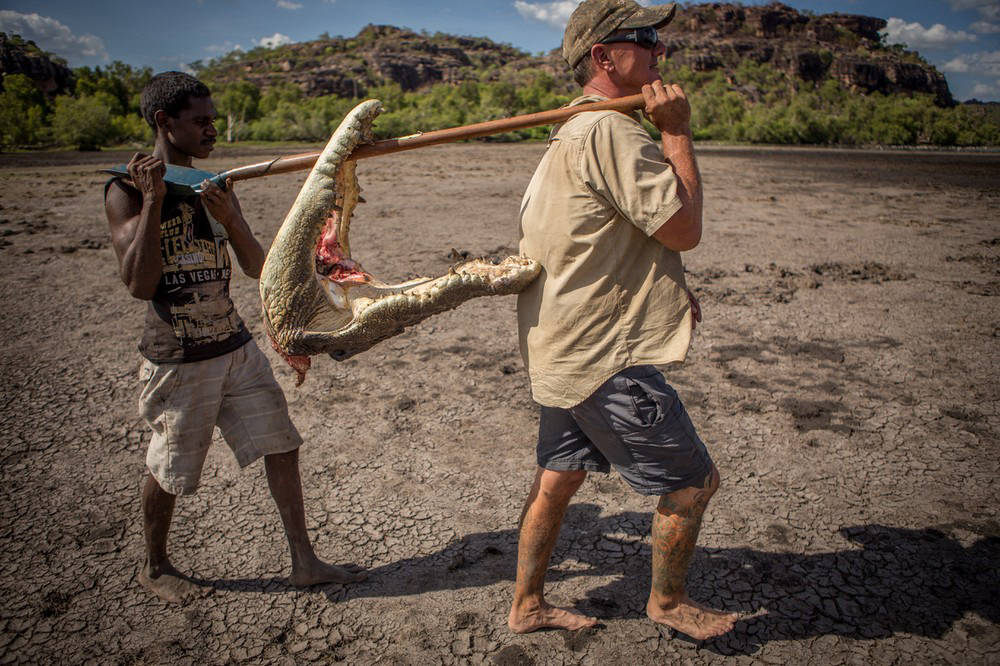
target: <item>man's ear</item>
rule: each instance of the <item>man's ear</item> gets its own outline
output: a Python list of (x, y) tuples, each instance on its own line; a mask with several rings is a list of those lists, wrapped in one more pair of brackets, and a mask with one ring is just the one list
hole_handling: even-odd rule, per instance
[(595, 44), (591, 47), (590, 56), (595, 67), (607, 71), (612, 71), (614, 67), (614, 64), (611, 59), (608, 49), (602, 44)]
[(165, 110), (161, 109), (154, 112), (154, 121), (157, 127), (167, 129), (168, 115)]

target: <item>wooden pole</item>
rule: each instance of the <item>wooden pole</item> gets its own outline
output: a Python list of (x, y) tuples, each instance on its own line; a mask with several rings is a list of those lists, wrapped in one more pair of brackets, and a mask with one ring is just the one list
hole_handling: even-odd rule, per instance
[[(384, 155), (462, 140), (475, 138), (561, 122), (581, 112), (588, 111), (614, 110), (624, 112), (644, 107), (645, 103), (642, 93), (631, 96), (551, 110), (469, 125), (433, 131), (359, 145), (351, 154), (350, 159), (355, 160)], [(223, 183), (227, 177), (235, 181), (311, 168), (319, 158), (321, 152), (313, 152), (281, 157), (269, 161), (236, 168), (218, 175)]]

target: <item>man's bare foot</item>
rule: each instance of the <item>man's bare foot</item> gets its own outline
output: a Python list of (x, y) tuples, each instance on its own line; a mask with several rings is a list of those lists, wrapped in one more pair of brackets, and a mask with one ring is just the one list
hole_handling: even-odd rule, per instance
[(183, 604), (197, 597), (204, 596), (208, 590), (199, 586), (192, 582), (168, 563), (152, 569), (147, 562), (140, 571), (137, 577), (139, 583), (148, 590), (167, 602)]
[(651, 600), (647, 603), (647, 616), (654, 621), (671, 627), (698, 640), (704, 640), (722, 635), (732, 630), (739, 616), (735, 613), (730, 613), (714, 610), (695, 602), (685, 595), (678, 603), (668, 608), (664, 608), (656, 604)]
[(296, 587), (303, 587), (320, 584), (331, 583), (343, 584), (364, 581), (367, 577), (367, 572), (360, 567), (353, 565), (337, 566), (326, 563), (316, 558), (308, 564), (293, 567), (293, 571), (288, 580), (289, 584)]
[(508, 621), (508, 626), (512, 632), (521, 634), (528, 633), (545, 628), (576, 630), (593, 626), (597, 624), (596, 618), (586, 616), (564, 608), (555, 607), (543, 602), (540, 606), (519, 609), (512, 606)]

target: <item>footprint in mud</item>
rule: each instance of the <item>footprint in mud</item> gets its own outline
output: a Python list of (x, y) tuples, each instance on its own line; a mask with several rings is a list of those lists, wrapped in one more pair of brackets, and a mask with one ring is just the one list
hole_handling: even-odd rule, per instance
[(811, 401), (790, 398), (780, 401), (781, 408), (792, 416), (796, 430), (803, 432), (818, 430), (826, 430), (836, 432), (852, 433), (859, 425), (850, 418), (842, 418), (835, 421), (836, 417), (844, 415), (845, 411), (842, 404), (830, 401)]
[(989, 274), (1000, 274), (1000, 255), (994, 256), (979, 253), (956, 257), (950, 255), (945, 257), (945, 261), (951, 263), (957, 262), (973, 264), (980, 270)]
[(876, 262), (849, 264), (838, 262), (829, 262), (798, 269), (771, 264), (764, 266), (746, 264), (742, 272), (713, 268), (691, 272), (695, 294), (703, 300), (731, 305), (750, 306), (771, 303), (790, 303), (800, 289), (820, 289), (825, 282), (868, 282), (879, 284), (892, 280), (906, 280), (915, 276)]
[(978, 411), (960, 406), (940, 409), (941, 413), (946, 416), (959, 422), (959, 427), (965, 431), (981, 437), (989, 437), (993, 434), (987, 424), (984, 423), (985, 417)]
[(962, 281), (956, 284), (968, 294), (980, 296), (996, 296), (1000, 295), (1000, 281), (994, 281), (983, 283), (972, 281)]
[(771, 543), (779, 545), (789, 545), (791, 542), (789, 536), (789, 530), (786, 526), (774, 523), (771, 523), (764, 531), (764, 535)]
[(497, 654), (493, 656), (493, 662), (498, 666), (535, 666), (535, 661), (519, 646), (515, 645), (511, 645), (500, 650)]
[(598, 630), (595, 626), (573, 631), (562, 631), (564, 646), (574, 652), (579, 652), (585, 649), (588, 644), (597, 636)]
[(45, 618), (57, 617), (65, 614), (68, 610), (72, 596), (66, 593), (53, 591), (46, 594), (43, 600), (44, 604), (39, 614)]
[(479, 616), (474, 613), (468, 612), (461, 612), (456, 615), (453, 620), (453, 629), (457, 630), (466, 629), (479, 626), (481, 623)]
[(916, 277), (911, 273), (906, 273), (877, 262), (866, 262), (858, 264), (846, 264), (839, 262), (827, 262), (820, 264), (815, 264), (809, 267), (813, 273), (835, 282), (849, 282), (868, 281), (878, 284), (889, 281), (899, 281), (906, 280)]
[(742, 272), (716, 268), (691, 272), (694, 292), (698, 298), (706, 301), (730, 305), (753, 306), (765, 303), (790, 303), (799, 289), (819, 287), (816, 281), (796, 270), (771, 263), (765, 267), (746, 264)]

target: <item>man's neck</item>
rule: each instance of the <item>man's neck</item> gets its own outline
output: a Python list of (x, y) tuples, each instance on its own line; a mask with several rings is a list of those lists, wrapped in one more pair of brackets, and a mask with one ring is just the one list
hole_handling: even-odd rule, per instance
[(600, 73), (589, 81), (583, 88), (584, 95), (594, 95), (603, 97), (609, 99), (617, 98), (639, 93), (642, 90), (625, 90), (614, 81), (605, 75)]
[(192, 167), (192, 157), (189, 155), (180, 151), (164, 137), (162, 135), (157, 137), (152, 155), (162, 160), (166, 164), (188, 167)]

